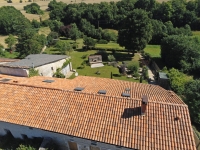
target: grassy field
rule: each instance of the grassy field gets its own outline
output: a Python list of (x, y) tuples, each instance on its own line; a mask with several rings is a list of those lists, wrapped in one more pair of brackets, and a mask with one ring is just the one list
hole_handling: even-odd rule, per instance
[[(88, 60), (88, 56), (92, 54), (96, 54), (99, 52), (96, 50), (90, 50), (86, 51), (81, 49), (79, 49), (70, 53), (73, 69), (76, 69), (79, 74), (79, 75), (88, 76), (93, 76), (97, 77), (110, 78), (111, 76), (111, 71), (113, 75), (113, 79), (125, 80), (128, 81), (139, 82), (139, 80), (135, 80), (132, 78), (128, 78), (125, 76), (121, 76), (117, 67), (113, 67), (113, 66), (107, 64), (107, 56), (110, 54), (112, 54), (112, 52), (104, 52), (102, 55), (104, 67), (96, 68), (91, 68), (90, 65), (85, 64), (83, 68), (82, 62), (86, 61)], [(117, 61), (119, 61), (118, 64), (121, 64), (122, 62), (123, 61), (139, 63), (139, 56), (137, 53), (133, 54), (135, 55), (122, 52), (116, 52), (113, 54)], [(50, 47), (45, 50), (46, 53), (51, 54), (59, 54), (59, 53), (58, 49)], [(78, 39), (77, 42), (81, 44), (81, 39)], [(96, 73), (98, 70), (100, 73), (98, 76)], [(75, 77), (74, 74), (70, 77), (73, 78)], [(85, 58), (82, 57), (85, 56)]]
[(160, 45), (147, 45), (145, 49), (143, 50), (147, 53), (149, 53), (151, 58), (155, 61), (159, 68), (162, 70), (162, 69), (165, 65), (162, 60), (160, 54), (161, 50), (160, 49)]
[(198, 38), (200, 42), (200, 31), (193, 31), (192, 34), (193, 32), (193, 36)]
[(126, 48), (119, 46), (119, 44), (112, 42), (107, 43), (109, 44), (96, 44), (95, 47), (98, 48), (110, 49), (110, 48), (118, 50), (123, 50)]
[(143, 50), (147, 53), (149, 53), (152, 58), (156, 57), (160, 57), (160, 45), (147, 45), (145, 49)]
[[(125, 76), (121, 76), (117, 67), (109, 66), (106, 62), (105, 60), (104, 65), (104, 67), (96, 68), (91, 68), (91, 67), (87, 65), (83, 68), (82, 69), (81, 63), (85, 60), (87, 60), (89, 55), (92, 54), (94, 54), (98, 51), (92, 50), (88, 51), (75, 51), (72, 53), (71, 54), (73, 68), (76, 69), (79, 74), (79, 75), (92, 76), (98, 77), (109, 78), (111, 77), (111, 71), (113, 75), (113, 79), (124, 80), (128, 81), (139, 82), (139, 80), (135, 80), (132, 78), (128, 78)], [(133, 62), (134, 60), (137, 64), (138, 63), (139, 57), (138, 53), (137, 55), (136, 53), (135, 56), (131, 56)], [(86, 55), (88, 56), (84, 59), (83, 60), (82, 56)], [(96, 73), (97, 71), (101, 73), (98, 76)], [(121, 55), (125, 55), (127, 54), (121, 53)], [(74, 78), (74, 75), (70, 77), (73, 78)], [(121, 64), (121, 62), (118, 63)]]

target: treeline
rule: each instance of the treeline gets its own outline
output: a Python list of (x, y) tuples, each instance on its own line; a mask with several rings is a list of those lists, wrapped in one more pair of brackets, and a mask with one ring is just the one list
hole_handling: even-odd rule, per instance
[(123, 19), (135, 9), (142, 9), (149, 13), (148, 14), (149, 18), (158, 20), (164, 23), (170, 21), (176, 27), (182, 27), (188, 24), (192, 30), (200, 30), (199, 22), (200, 24), (200, 0), (189, 1), (183, 0), (172, 0), (165, 2), (159, 3), (154, 0), (124, 0), (117, 2), (111, 2), (109, 3), (105, 2), (90, 4), (81, 3), (75, 4), (71, 4), (67, 5), (67, 4), (60, 2), (56, 2), (55, 0), (50, 2), (48, 6), (50, 10), (50, 20), (57, 20), (63, 22), (65, 25), (73, 23), (79, 24), (81, 19), (85, 19), (96, 27), (101, 26), (99, 27), (106, 28), (119, 29)]

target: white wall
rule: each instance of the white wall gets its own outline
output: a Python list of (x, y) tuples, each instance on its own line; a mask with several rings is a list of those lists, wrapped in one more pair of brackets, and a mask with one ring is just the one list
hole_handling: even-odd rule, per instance
[(0, 73), (3, 74), (17, 76), (28, 77), (28, 71), (26, 69), (18, 68), (4, 67), (0, 67)]
[[(27, 135), (28, 138), (39, 137), (49, 137), (53, 139), (53, 141), (57, 143), (61, 147), (60, 150), (63, 149), (67, 150), (68, 148), (69, 150), (68, 141), (71, 141), (76, 142), (79, 149), (80, 150), (81, 147), (85, 147), (89, 150), (90, 150), (91, 142), (91, 140), (84, 139), (66, 135), (56, 133), (43, 130), (34, 128), (30, 128), (26, 126), (24, 126), (13, 124), (8, 123), (0, 121), (0, 135), (4, 135), (7, 133), (3, 130), (5, 129), (10, 131), (15, 138), (22, 138), (22, 136), (21, 134)], [(97, 147), (101, 148), (99, 149), (102, 150), (109, 150), (107, 149), (114, 150), (129, 150), (131, 149), (123, 148), (116, 148), (116, 146), (103, 143), (97, 142)]]
[(34, 68), (37, 70), (38, 70), (40, 75), (43, 76), (52, 77), (54, 73), (55, 73), (57, 68), (61, 68), (63, 64), (66, 60), (67, 59), (63, 59), (61, 60), (60, 60), (56, 62), (50, 63), (42, 66), (36, 67)]

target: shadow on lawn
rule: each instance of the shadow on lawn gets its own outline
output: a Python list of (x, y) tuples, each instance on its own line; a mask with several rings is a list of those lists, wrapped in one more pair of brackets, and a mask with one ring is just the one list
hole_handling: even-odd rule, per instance
[(121, 75), (119, 74), (113, 74), (114, 77), (121, 77)]
[(96, 55), (101, 55), (102, 56), (102, 60), (104, 61), (108, 61), (108, 55), (113, 55), (115, 57), (116, 61), (131, 61), (133, 56), (134, 56), (134, 54), (130, 54), (122, 52), (109, 53), (106, 51), (98, 51), (98, 52), (94, 54)]
[(163, 59), (159, 57), (155, 57), (151, 59), (154, 61), (155, 61), (155, 62), (161, 70), (166, 66), (162, 60)]

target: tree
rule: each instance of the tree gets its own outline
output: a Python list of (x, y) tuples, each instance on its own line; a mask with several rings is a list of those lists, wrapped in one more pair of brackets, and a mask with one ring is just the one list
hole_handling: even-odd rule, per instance
[(63, 25), (63, 23), (59, 21), (55, 20), (53, 20), (49, 22), (49, 27), (51, 31), (55, 32), (59, 32), (60, 29)]
[(34, 29), (35, 28), (40, 28), (40, 22), (36, 21), (38, 20), (33, 19), (31, 23)]
[(11, 51), (12, 47), (13, 46), (15, 45), (17, 41), (15, 37), (11, 34), (9, 34), (9, 37), (5, 39), (5, 43), (7, 44)]
[(64, 55), (66, 54), (67, 51), (69, 55), (72, 49), (70, 45), (70, 43), (67, 43), (69, 42), (59, 40), (56, 44), (56, 46), (55, 47), (59, 49), (60, 53)]
[[(21, 32), (22, 31), (21, 29), (25, 30), (23, 29), (30, 27), (31, 27), (30, 21), (26, 18), (25, 17), (21, 12), (12, 6), (2, 6), (4, 7), (0, 7), (0, 34), (16, 34)], [(16, 32), (18, 31), (20, 30), (20, 32)]]
[(57, 32), (50, 32), (47, 37), (48, 46), (49, 45), (55, 45), (59, 39), (59, 36)]
[(76, 41), (79, 37), (80, 37), (81, 33), (77, 27), (75, 23), (71, 24), (71, 27), (69, 31), (69, 36), (71, 39)]
[(96, 42), (93, 38), (85, 36), (84, 36), (83, 40), (85, 40), (83, 42), (85, 46), (86, 44), (87, 48), (87, 50), (89, 46), (94, 47), (96, 43)]
[(26, 13), (35, 14), (39, 14), (40, 15), (44, 13), (40, 8), (40, 6), (36, 3), (32, 3), (29, 5), (24, 6), (24, 11), (25, 9)]
[(133, 62), (129, 63), (127, 67), (129, 71), (130, 70), (133, 74), (139, 73), (138, 72), (139, 65), (136, 63)]
[(193, 121), (196, 123), (198, 123), (200, 126), (200, 108), (199, 110), (200, 106), (200, 92), (199, 94), (200, 88), (200, 80), (193, 80), (189, 82), (188, 82), (185, 87), (185, 92), (184, 94), (186, 98), (186, 103), (188, 106), (192, 120)]
[(186, 82), (187, 83), (193, 78), (189, 77), (183, 73), (176, 69), (173, 68), (169, 70), (167, 74), (169, 76), (170, 84), (170, 85), (174, 92), (175, 92), (179, 95), (180, 95), (184, 94)]
[(184, 72), (188, 72), (195, 71), (198, 73), (198, 69), (200, 69), (200, 50), (199, 52), (200, 47), (200, 43), (198, 40), (198, 39), (192, 37), (180, 35), (171, 35), (173, 36), (164, 37), (162, 41), (161, 42), (161, 57), (165, 63), (168, 68), (172, 68), (173, 67), (177, 69), (179, 69)]
[(125, 46), (126, 49), (133, 51), (138, 50), (136, 51), (142, 50), (144, 49), (147, 43), (151, 40), (152, 34), (152, 26), (149, 18), (148, 17), (148, 13), (143, 10), (139, 9), (135, 9), (125, 18), (124, 23), (120, 30), (119, 29), (118, 38), (118, 42), (120, 45), (121, 46)]
[(163, 37), (167, 36), (167, 29), (165, 25), (164, 26), (163, 22), (157, 20), (153, 20), (153, 18), (151, 21), (153, 29), (152, 38), (150, 42), (148, 43), (155, 44), (160, 44), (161, 41)]
[(16, 47), (16, 49), (19, 53), (19, 57), (22, 58), (23, 58), (30, 54), (36, 54), (40, 53), (43, 47), (46, 43), (46, 37), (44, 35), (40, 35), (34, 30), (25, 29), (24, 32), (21, 33), (18, 38), (18, 43)]

